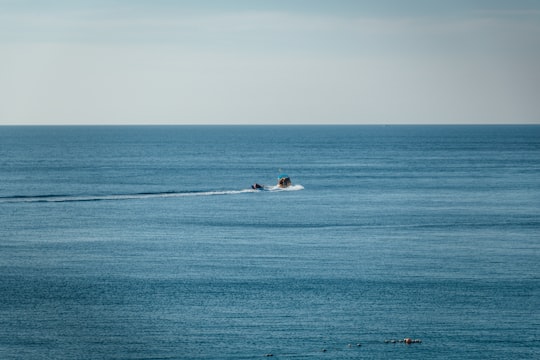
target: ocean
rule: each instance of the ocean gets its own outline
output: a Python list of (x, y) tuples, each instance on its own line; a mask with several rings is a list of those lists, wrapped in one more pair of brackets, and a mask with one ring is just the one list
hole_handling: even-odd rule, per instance
[[(540, 126), (5, 126), (0, 128), (0, 359), (259, 359), (540, 359)], [(288, 173), (294, 186), (286, 190), (252, 191), (252, 183), (275, 185), (280, 172)], [(402, 342), (406, 338), (420, 341), (409, 344)]]

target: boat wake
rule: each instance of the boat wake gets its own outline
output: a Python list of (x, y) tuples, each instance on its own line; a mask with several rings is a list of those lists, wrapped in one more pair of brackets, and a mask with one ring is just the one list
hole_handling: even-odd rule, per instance
[[(209, 191), (161, 192), (122, 194), (92, 195), (50, 195), (20, 196), (12, 196), (0, 197), (0, 203), (49, 203), (72, 202), (110, 201), (161, 198), (189, 197), (200, 196), (233, 195), (248, 193), (256, 193), (261, 191), (252, 189), (244, 189), (240, 190), (221, 190)], [(279, 188), (278, 186), (266, 188), (265, 191), (270, 191), (274, 192), (283, 191), (296, 191), (304, 189), (302, 185), (295, 185), (287, 188)]]
[(302, 190), (305, 188), (301, 185), (292, 185), (288, 187), (284, 188), (280, 187), (277, 185), (274, 186), (264, 186), (258, 189), (253, 190), (251, 190), (256, 192), (261, 191), (281, 192), (282, 191), (295, 191)]

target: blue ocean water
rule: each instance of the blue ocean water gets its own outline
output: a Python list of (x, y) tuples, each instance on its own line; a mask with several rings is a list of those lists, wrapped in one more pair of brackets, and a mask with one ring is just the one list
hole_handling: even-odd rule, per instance
[[(257, 359), (272, 354), (273, 358), (370, 359), (531, 359), (540, 357), (540, 126), (182, 126), (174, 127), (0, 127), (0, 359)], [(287, 191), (250, 191), (253, 182), (275, 185), (280, 169), (290, 175), (295, 187)], [(422, 343), (407, 344), (388, 342), (405, 338), (422, 339)]]

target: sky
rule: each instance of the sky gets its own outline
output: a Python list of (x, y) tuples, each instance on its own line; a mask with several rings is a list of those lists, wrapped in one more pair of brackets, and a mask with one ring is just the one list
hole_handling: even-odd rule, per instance
[(459, 0), (447, 1), (425, 0), (226, 0), (0, 0), (0, 125), (85, 124), (469, 124), (540, 124), (540, 0)]

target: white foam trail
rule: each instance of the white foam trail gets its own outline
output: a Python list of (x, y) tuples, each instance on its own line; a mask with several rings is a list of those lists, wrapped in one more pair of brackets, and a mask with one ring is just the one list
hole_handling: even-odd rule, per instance
[(265, 185), (264, 190), (269, 191), (295, 191), (302, 190), (305, 188), (301, 185), (292, 185), (286, 188), (282, 188), (277, 185), (273, 186), (266, 186)]
[[(74, 202), (97, 201), (132, 200), (140, 199), (163, 198), (188, 197), (201, 196), (232, 195), (258, 192), (257, 190), (249, 189), (244, 189), (240, 190), (227, 190), (205, 191), (181, 192), (148, 193), (138, 194), (122, 194), (78, 196), (62, 195), (30, 196), (17, 196), (0, 198), (0, 203), (21, 203), (44, 202), (52, 203), (59, 202)], [(284, 189), (277, 186), (271, 187), (265, 190), (272, 191), (292, 191), (305, 189), (300, 185), (295, 185)]]
[(299, 185), (292, 185), (284, 189), (281, 190), (288, 191), (296, 191), (303, 190), (304, 188), (303, 186), (298, 184)]

